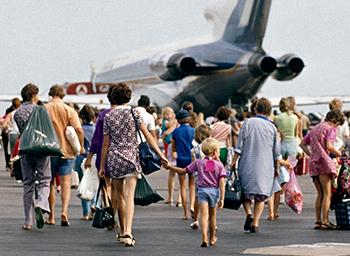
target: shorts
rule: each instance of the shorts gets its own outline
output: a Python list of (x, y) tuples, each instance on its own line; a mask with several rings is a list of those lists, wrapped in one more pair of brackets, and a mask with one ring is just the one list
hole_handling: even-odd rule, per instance
[(218, 188), (214, 187), (198, 187), (198, 191), (197, 196), (198, 200), (198, 204), (208, 203), (209, 207), (214, 208), (216, 207), (217, 201), (218, 203), (220, 193)]
[(280, 185), (282, 186), (286, 183), (288, 183), (290, 179), (290, 175), (288, 170), (283, 166), (280, 167), (280, 172), (278, 177), (277, 178)]
[(287, 140), (281, 141), (281, 154), (283, 158), (283, 159), (287, 159), (289, 155), (296, 158), (298, 151), (298, 143), (297, 139), (289, 139), (291, 140)]
[(53, 156), (55, 157), (51, 157), (51, 169), (52, 177), (53, 179), (56, 175), (61, 176), (71, 175), (72, 171), (74, 165), (75, 159), (63, 159), (59, 156)]

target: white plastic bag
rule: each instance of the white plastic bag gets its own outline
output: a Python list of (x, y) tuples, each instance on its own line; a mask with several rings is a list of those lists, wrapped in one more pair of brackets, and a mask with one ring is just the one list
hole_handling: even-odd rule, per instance
[(79, 155), (81, 150), (81, 147), (79, 139), (74, 128), (75, 127), (69, 126), (68, 125), (65, 131), (65, 134), (67, 139), (69, 143), (73, 149), (75, 156)]
[(83, 199), (91, 201), (94, 197), (98, 188), (99, 182), (98, 176), (96, 168), (89, 168), (85, 169), (84, 166), (85, 162), (85, 158), (82, 162), (81, 167), (83, 171), (83, 177), (77, 190), (77, 196)]

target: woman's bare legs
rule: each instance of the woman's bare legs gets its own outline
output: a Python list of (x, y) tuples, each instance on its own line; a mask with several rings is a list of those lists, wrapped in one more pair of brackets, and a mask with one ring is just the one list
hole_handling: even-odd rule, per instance
[(314, 180), (314, 184), (317, 191), (317, 195), (315, 201), (315, 212), (316, 222), (320, 223), (322, 221), (321, 216), (321, 210), (323, 198), (323, 192), (322, 187), (320, 182), (319, 177), (315, 177)]
[(132, 228), (134, 213), (134, 197), (137, 180), (137, 177), (126, 177), (125, 180), (124, 194), (126, 199), (125, 216), (125, 229), (124, 234), (127, 235), (132, 235)]
[(319, 174), (319, 181), (321, 185), (323, 194), (321, 210), (322, 214), (322, 223), (328, 223), (329, 221), (329, 212), (331, 200), (331, 179), (329, 175), (325, 174), (321, 174), (320, 176)]
[(119, 223), (119, 231), (122, 236), (124, 236), (125, 232), (125, 207), (126, 201), (124, 193), (124, 179), (113, 179), (112, 181), (113, 189), (116, 193), (116, 195), (117, 201), (116, 201)]

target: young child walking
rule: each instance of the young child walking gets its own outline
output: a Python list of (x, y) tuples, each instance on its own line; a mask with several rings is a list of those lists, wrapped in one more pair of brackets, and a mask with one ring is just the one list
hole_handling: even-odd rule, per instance
[[(205, 139), (210, 137), (211, 133), (211, 129), (208, 125), (202, 124), (195, 129), (195, 139), (193, 143), (193, 147), (191, 151), (192, 155), (192, 162), (199, 159), (203, 159), (205, 156), (202, 151), (202, 144)], [(198, 201), (197, 196), (198, 192), (197, 189), (195, 189), (195, 198), (194, 205), (190, 208), (194, 210), (192, 211), (191, 209), (191, 216), (193, 220), (193, 221), (190, 225), (191, 228), (195, 230), (198, 229), (199, 225), (198, 217), (199, 209)], [(196, 171), (194, 175), (195, 184), (195, 188), (196, 188), (197, 188), (198, 174)]]
[(226, 170), (219, 159), (220, 151), (220, 145), (218, 141), (212, 138), (206, 138), (202, 144), (202, 151), (205, 155), (205, 159), (198, 159), (186, 167), (184, 168), (175, 167), (168, 164), (165, 167), (180, 174), (191, 173), (191, 174), (198, 173), (197, 189), (198, 193), (197, 196), (199, 207), (201, 231), (202, 233), (202, 240), (201, 247), (208, 247), (208, 226), (209, 228), (209, 245), (213, 246), (217, 243), (216, 212), (216, 207), (222, 208), (224, 203)]

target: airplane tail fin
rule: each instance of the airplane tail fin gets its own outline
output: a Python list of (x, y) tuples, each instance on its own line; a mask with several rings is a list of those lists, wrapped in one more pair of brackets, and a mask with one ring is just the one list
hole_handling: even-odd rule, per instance
[(255, 48), (260, 49), (265, 32), (266, 27), (271, 4), (271, 0), (223, 0), (225, 1), (220, 1), (213, 6), (205, 10), (205, 17), (209, 22), (213, 23), (214, 29), (213, 33), (217, 39), (221, 39), (232, 44), (237, 44), (242, 47), (250, 49)]

